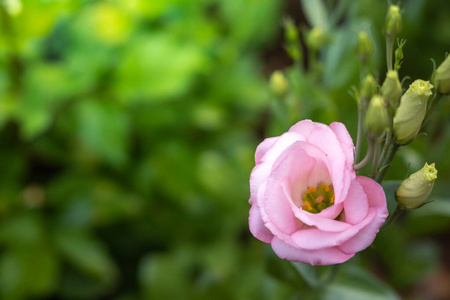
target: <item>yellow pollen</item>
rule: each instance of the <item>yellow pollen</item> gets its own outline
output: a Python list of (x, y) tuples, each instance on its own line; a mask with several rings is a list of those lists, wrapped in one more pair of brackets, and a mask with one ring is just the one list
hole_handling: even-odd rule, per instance
[(334, 194), (331, 198), (330, 203), (333, 204), (334, 204), (335, 198)]
[(321, 186), (326, 190), (324, 191), (329, 192), (330, 189), (328, 185), (325, 184)]
[(318, 196), (315, 200), (315, 203), (319, 203), (326, 197), (323, 195)]
[(308, 189), (307, 192), (307, 193), (311, 193), (316, 192), (316, 188), (312, 187)]
[(312, 210), (312, 207), (310, 203), (308, 202), (306, 202), (304, 203), (308, 210)]

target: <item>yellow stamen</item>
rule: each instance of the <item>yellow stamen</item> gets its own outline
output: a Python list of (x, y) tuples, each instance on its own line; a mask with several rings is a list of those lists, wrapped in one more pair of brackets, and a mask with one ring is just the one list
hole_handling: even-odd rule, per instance
[(307, 191), (308, 195), (310, 193), (316, 192), (316, 188), (312, 187), (308, 189)]
[(326, 197), (324, 195), (320, 195), (315, 199), (315, 203), (319, 203)]
[(312, 210), (312, 207), (310, 203), (308, 202), (303, 203), (305, 204), (305, 205), (308, 210)]
[(326, 190), (324, 191), (329, 192), (330, 189), (328, 185), (325, 184), (321, 186)]
[(333, 204), (334, 204), (335, 198), (334, 194), (331, 198), (330, 203)]

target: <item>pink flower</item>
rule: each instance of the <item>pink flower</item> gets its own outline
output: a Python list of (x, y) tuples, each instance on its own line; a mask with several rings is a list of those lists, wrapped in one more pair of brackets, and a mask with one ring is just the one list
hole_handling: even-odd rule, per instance
[(278, 137), (267, 138), (258, 146), (255, 156), (256, 165), (251, 173), (250, 180), (251, 195), (249, 201), (251, 205), (249, 220), (250, 230), (255, 237), (264, 242), (271, 243), (274, 252), (281, 258), (316, 265), (325, 265), (341, 263), (353, 257), (355, 253), (369, 247), (388, 215), (385, 195), (381, 186), (372, 179), (362, 176), (357, 176), (353, 168), (353, 142), (343, 123), (334, 122), (328, 126), (308, 120), (303, 120), (291, 127), (289, 131)]

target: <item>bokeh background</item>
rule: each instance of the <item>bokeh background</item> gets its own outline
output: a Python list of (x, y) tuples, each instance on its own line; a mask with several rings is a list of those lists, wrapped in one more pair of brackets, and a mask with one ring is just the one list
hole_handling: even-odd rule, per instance
[[(400, 180), (427, 162), (435, 162), (439, 173), (431, 199), (436, 201), (403, 217), (395, 224), (381, 231), (375, 243), (343, 266), (335, 282), (318, 294), (307, 294), (310, 289), (288, 263), (273, 256), (270, 247), (252, 237), (247, 226), (249, 187), (248, 181), (256, 146), (266, 137), (280, 134), (296, 121), (307, 118), (326, 123), (340, 121), (346, 124), (352, 136), (356, 136), (356, 103), (347, 91), (359, 84), (359, 63), (355, 54), (357, 31), (366, 30), (375, 44), (375, 51), (369, 62), (371, 70), (381, 82), (386, 71), (382, 30), (388, 3), (380, 0), (303, 1), (257, 0), (115, 0), (108, 1), (66, 0), (1, 0), (0, 10), (0, 300), (33, 299), (305, 299), (386, 299), (450, 299), (450, 158), (450, 100), (444, 99), (425, 130), (427, 134), (400, 151), (386, 178)], [(404, 24), (400, 37), (407, 39), (400, 77), (410, 76), (404, 87), (417, 78), (429, 79), (433, 70), (432, 57), (439, 65), (450, 48), (450, 1), (403, 0), (401, 4)], [(328, 22), (327, 43), (318, 53), (318, 60), (314, 63), (305, 41), (305, 33), (318, 22)], [(283, 22), (288, 16), (300, 29), (300, 47), (304, 55), (296, 63), (286, 52)], [(276, 69), (283, 69), (289, 81), (289, 91), (283, 99), (275, 99), (269, 90), (268, 77)], [(305, 268), (299, 271), (311, 280), (316, 269)], [(392, 206), (393, 184), (386, 183), (388, 198)]]

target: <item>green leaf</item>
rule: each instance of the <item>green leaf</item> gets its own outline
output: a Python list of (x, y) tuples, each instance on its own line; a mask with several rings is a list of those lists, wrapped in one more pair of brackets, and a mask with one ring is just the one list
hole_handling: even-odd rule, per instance
[(322, 0), (302, 0), (301, 2), (303, 10), (308, 21), (313, 27), (317, 27), (326, 28), (328, 27), (328, 15), (327, 10)]
[(326, 288), (326, 290), (320, 299), (323, 300), (333, 300), (337, 299), (356, 300), (366, 299), (375, 300), (396, 300), (401, 299), (392, 288), (391, 288), (385, 283), (370, 273), (355, 265), (343, 265), (335, 281)]
[(81, 231), (69, 231), (65, 230), (57, 232), (55, 237), (58, 248), (65, 259), (81, 272), (95, 280), (99, 281), (103, 284), (108, 285), (112, 284), (116, 280), (117, 274), (117, 269), (103, 244), (86, 233)]
[(125, 163), (127, 159), (126, 153), (128, 146), (129, 117), (124, 110), (110, 102), (100, 101), (93, 99), (87, 99), (78, 103), (76, 110), (78, 121), (78, 134), (81, 141), (88, 151), (90, 151), (98, 157), (115, 166), (119, 166)]

